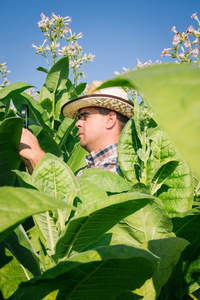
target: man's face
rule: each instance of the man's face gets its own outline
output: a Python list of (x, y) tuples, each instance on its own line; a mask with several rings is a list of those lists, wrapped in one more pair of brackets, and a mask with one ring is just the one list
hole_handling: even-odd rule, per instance
[(102, 148), (102, 142), (104, 141), (105, 125), (107, 118), (107, 116), (99, 113), (98, 109), (91, 107), (87, 108), (84, 108), (79, 111), (79, 119), (76, 124), (76, 127), (79, 128), (79, 132), (80, 144), (83, 148), (89, 152)]

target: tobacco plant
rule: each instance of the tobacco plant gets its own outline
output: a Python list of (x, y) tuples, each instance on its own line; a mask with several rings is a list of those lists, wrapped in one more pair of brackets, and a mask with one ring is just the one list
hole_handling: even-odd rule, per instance
[[(199, 193), (199, 116), (200, 71), (198, 67), (172, 64), (151, 66), (126, 73), (104, 83), (101, 87), (120, 86), (140, 91), (144, 97), (140, 105), (135, 101), (135, 115), (125, 126), (119, 139), (118, 154), (121, 172), (117, 175), (101, 169), (85, 169), (78, 180), (75, 175), (84, 165), (85, 150), (80, 147), (74, 120), (61, 117), (60, 110), (62, 104), (82, 94), (86, 84), (75, 85), (68, 79), (69, 59), (65, 57), (58, 60), (47, 73), (46, 81), (40, 92), (38, 101), (25, 92), (32, 85), (20, 82), (11, 84), (0, 90), (1, 111), (0, 138), (0, 187), (0, 242), (1, 267), (0, 272), (0, 287), (2, 299), (109, 299), (198, 299), (199, 281), (199, 253), (200, 247), (199, 226), (200, 222)], [(30, 129), (37, 137), (42, 148), (46, 154), (30, 175), (22, 165), (17, 150), (24, 121), (19, 115), (22, 103), (28, 103), (30, 112)], [(11, 99), (17, 111), (9, 109)]]

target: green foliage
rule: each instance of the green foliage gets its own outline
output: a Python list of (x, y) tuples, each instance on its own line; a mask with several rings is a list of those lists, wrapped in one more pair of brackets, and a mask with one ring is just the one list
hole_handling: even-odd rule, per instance
[(65, 207), (69, 207), (69, 205), (63, 201), (60, 200), (52, 196), (49, 196), (41, 192), (28, 189), (9, 187), (0, 187), (1, 207), (0, 215), (1, 219), (0, 232), (0, 240), (3, 240), (8, 234), (28, 217), (34, 214), (48, 210)]
[(0, 167), (1, 171), (0, 176), (0, 186), (12, 186), (15, 184), (16, 176), (12, 171), (14, 169), (18, 169), (21, 163), (21, 159), (18, 153), (17, 152), (17, 148), (19, 144), (24, 120), (20, 118), (14, 117), (13, 118), (9, 118), (4, 120), (0, 125)]
[[(0, 128), (1, 156), (0, 163), (1, 167), (0, 214), (1, 219), (0, 230), (0, 288), (4, 299), (74, 299), (78, 297), (82, 299), (174, 299), (199, 290), (199, 257), (200, 241), (198, 230), (200, 224), (198, 199), (199, 187), (195, 186), (195, 202), (193, 178), (190, 167), (176, 149), (179, 149), (192, 167), (197, 160), (198, 139), (196, 140), (199, 123), (198, 114), (199, 70), (187, 66), (163, 65), (135, 71), (120, 76), (104, 84), (104, 87), (112, 85), (126, 85), (133, 88), (139, 88), (152, 103), (158, 115), (154, 114), (146, 99), (146, 107), (135, 103), (135, 117), (127, 123), (119, 139), (118, 154), (121, 171), (121, 176), (101, 169), (84, 169), (79, 180), (74, 176), (85, 164), (86, 151), (80, 147), (74, 120), (63, 118), (60, 113), (60, 108), (65, 102), (78, 96), (84, 91), (86, 83), (74, 86), (68, 78), (68, 57), (57, 61), (47, 74), (46, 82), (40, 92), (38, 101), (23, 91), (31, 85), (19, 83), (3, 88), (0, 106), (0, 116), (3, 121)], [(17, 151), (24, 119), (17, 117), (9, 117), (9, 106), (11, 99), (17, 109), (12, 115), (20, 115), (21, 104), (28, 103), (30, 111), (30, 129), (38, 138), (41, 148), (47, 153), (38, 164), (31, 175), (20, 168), (21, 161)], [(182, 140), (188, 139), (183, 151), (181, 145)], [(177, 279), (175, 291), (173, 278)]]
[(170, 137), (190, 166), (197, 177), (200, 178), (199, 151), (200, 153), (199, 124), (200, 117), (199, 119), (200, 104), (198, 96), (200, 92), (200, 69), (194, 66), (185, 64), (180, 65), (174, 64), (168, 64), (164, 65), (158, 65), (130, 72), (120, 76), (112, 80), (108, 81), (99, 88), (103, 87), (123, 85), (138, 89), (148, 98), (156, 112), (157, 123), (162, 126), (165, 131)]
[(54, 93), (62, 86), (65, 85), (68, 79), (69, 69), (69, 62), (67, 57), (65, 57), (61, 59), (55, 64), (53, 66), (48, 73), (46, 79), (45, 85), (49, 92)]
[[(118, 155), (121, 169), (127, 178), (133, 185), (133, 187), (139, 183), (145, 184), (151, 194), (155, 195), (162, 200), (168, 212), (172, 215), (189, 209), (192, 207), (193, 199), (193, 193), (194, 189), (193, 184), (193, 179), (189, 168), (184, 160), (178, 153), (173, 145), (162, 129), (157, 126), (148, 128), (148, 142), (146, 136), (145, 153), (143, 150), (143, 146), (136, 127), (135, 120), (131, 119), (124, 129), (120, 137), (118, 149)], [(142, 150), (145, 154), (141, 157)], [(140, 121), (142, 121), (142, 115), (140, 115)]]
[(17, 82), (12, 84), (11, 84), (7, 86), (7, 87), (0, 90), (0, 99), (1, 101), (6, 100), (9, 98), (12, 98), (13, 96), (18, 94), (24, 91), (29, 88), (34, 87), (28, 83), (22, 82)]
[(128, 181), (114, 173), (101, 169), (97, 169), (91, 168), (92, 169), (87, 169), (83, 170), (82, 174), (79, 181), (81, 182), (83, 180), (88, 180), (88, 181), (98, 185), (101, 189), (105, 190), (108, 193), (119, 193), (128, 191), (131, 189), (131, 185)]
[[(85, 299), (89, 298), (92, 299), (114, 299), (117, 295), (126, 290), (133, 290), (140, 287), (147, 279), (151, 277), (156, 267), (158, 259), (148, 251), (134, 247), (131, 247), (120, 245), (103, 247), (77, 254), (67, 261), (64, 261), (52, 269), (47, 271), (41, 276), (20, 286), (20, 287), (16, 294), (9, 298), (10, 300), (15, 299), (34, 299), (35, 296), (38, 299), (44, 299), (44, 297), (54, 291), (58, 291), (58, 298), (63, 299), (74, 299), (78, 297)], [(51, 284), (47, 284), (50, 280)], [(119, 269), (121, 274), (119, 275)]]

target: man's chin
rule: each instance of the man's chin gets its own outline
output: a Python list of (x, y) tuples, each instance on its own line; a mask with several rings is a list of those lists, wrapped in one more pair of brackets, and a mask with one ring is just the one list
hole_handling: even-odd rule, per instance
[(88, 152), (90, 152), (88, 149), (87, 144), (86, 144), (82, 142), (81, 141), (80, 139), (80, 146)]

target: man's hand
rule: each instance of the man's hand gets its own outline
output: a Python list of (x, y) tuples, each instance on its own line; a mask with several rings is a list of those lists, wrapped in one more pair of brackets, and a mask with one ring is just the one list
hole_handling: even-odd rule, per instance
[(30, 174), (32, 174), (33, 170), (45, 154), (45, 153), (40, 147), (37, 138), (27, 129), (23, 129), (20, 143), (18, 147), (18, 152), (22, 158), (23, 163), (25, 164), (28, 169)]

